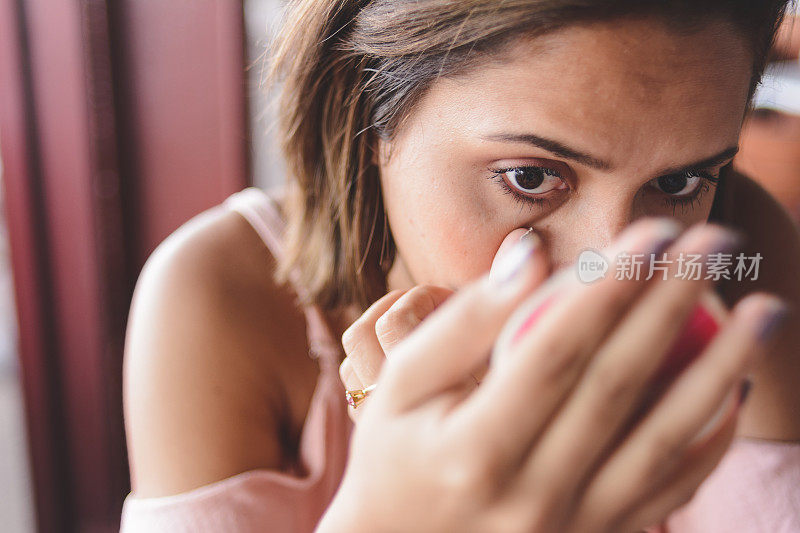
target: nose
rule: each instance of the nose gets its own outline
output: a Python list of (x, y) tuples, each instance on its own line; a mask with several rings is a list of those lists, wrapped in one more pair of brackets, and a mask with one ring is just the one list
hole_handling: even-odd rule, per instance
[(602, 250), (611, 244), (620, 232), (637, 218), (632, 201), (620, 201), (620, 197), (616, 199), (606, 197), (603, 201), (591, 204), (584, 204), (569, 212), (565, 212), (554, 221), (548, 232), (552, 252), (551, 258), (555, 269), (571, 264), (576, 261), (581, 252), (587, 249)]

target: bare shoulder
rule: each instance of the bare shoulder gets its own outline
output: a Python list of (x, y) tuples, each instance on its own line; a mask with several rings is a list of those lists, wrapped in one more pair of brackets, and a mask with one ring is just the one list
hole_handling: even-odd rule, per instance
[(747, 258), (760, 257), (757, 279), (730, 280), (722, 288), (725, 299), (731, 304), (750, 292), (766, 291), (784, 298), (794, 309), (775, 344), (775, 349), (759, 365), (754, 376), (754, 387), (742, 418), (741, 433), (757, 437), (787, 440), (800, 440), (800, 390), (796, 385), (800, 380), (800, 278), (800, 233), (797, 224), (777, 200), (752, 179), (742, 173), (732, 173), (722, 221), (745, 233), (746, 241), (741, 251)]
[[(134, 495), (142, 497), (161, 496), (183, 492), (248, 470), (263, 468), (281, 469), (287, 462), (287, 445), (300, 414), (308, 403), (317, 368), (305, 355), (305, 323), (289, 289), (273, 284), (274, 259), (246, 220), (237, 213), (218, 205), (190, 219), (160, 244), (149, 257), (137, 281), (129, 316), (125, 347), (124, 376), (125, 422)], [(291, 406), (285, 399), (284, 384), (291, 380), (299, 393)]]

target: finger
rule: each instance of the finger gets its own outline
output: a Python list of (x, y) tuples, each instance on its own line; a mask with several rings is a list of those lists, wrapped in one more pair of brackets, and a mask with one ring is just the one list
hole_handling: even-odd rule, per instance
[(503, 276), (503, 269), (504, 257), (514, 249), (514, 245), (521, 240), (528, 239), (533, 239), (532, 244), (540, 246), (542, 245), (541, 239), (532, 227), (527, 229), (523, 228), (517, 228), (508, 234), (501, 243), (493, 259), (488, 276), (491, 280)]
[[(619, 513), (618, 518), (608, 529), (615, 531), (640, 531), (645, 527), (661, 524), (672, 512), (686, 504), (691, 500), (702, 483), (717, 466), (728, 450), (736, 431), (740, 406), (733, 401), (718, 425), (700, 442), (688, 450), (668, 475), (664, 476), (661, 481), (654, 480), (654, 485), (647, 490), (641, 492), (637, 502), (621, 504), (629, 509)], [(605, 499), (592, 504), (590, 507), (608, 509), (610, 505), (621, 505)], [(587, 513), (581, 516), (591, 516)]]
[[(642, 286), (638, 280), (618, 280), (608, 277), (592, 285), (579, 285), (569, 289), (512, 347), (508, 331), (515, 331), (536, 306), (541, 297), (538, 290), (510, 319), (497, 343), (504, 343), (510, 354), (497, 360), (474, 395), (459, 410), (462, 424), (477, 428), (491, 436), (491, 445), (508, 457), (522, 457), (528, 453), (532, 441), (579, 377), (587, 359), (592, 352), (591, 345), (596, 344), (613, 324), (614, 315), (623, 313)], [(628, 227), (609, 250), (647, 251), (663, 247), (674, 239), (681, 229), (672, 220), (646, 219)], [(574, 273), (565, 271), (561, 276), (570, 276)]]
[[(346, 356), (345, 358), (339, 367), (339, 372), (340, 380), (346, 390), (352, 390), (363, 389), (364, 387), (353, 370), (349, 360)], [(348, 401), (348, 408), (347, 406), (348, 415), (353, 422), (357, 422), (357, 413), (354, 407), (350, 405)]]
[(374, 330), (378, 341), (385, 355), (388, 356), (396, 345), (404, 339), (430, 314), (449, 297), (454, 293), (451, 289), (429, 285), (420, 285), (411, 289), (394, 302), (389, 309), (377, 319)]
[[(572, 395), (564, 406), (540, 443), (530, 465), (531, 475), (539, 478), (539, 483), (563, 483), (563, 490), (570, 491), (592, 472), (592, 466), (620, 433), (626, 423), (634, 414), (654, 384), (652, 379), (695, 307), (701, 294), (711, 282), (702, 275), (688, 279), (675, 275), (672, 262), (669, 275), (652, 283), (593, 356)], [(698, 225), (688, 231), (670, 250), (687, 250), (703, 254), (727, 252), (739, 242), (735, 234), (718, 226)], [(591, 442), (573, 438), (576, 434), (592, 435)], [(561, 470), (565, 464), (571, 465), (570, 474)]]
[[(505, 321), (518, 304), (545, 279), (549, 271), (549, 265), (542, 243), (537, 239), (527, 239), (518, 243), (500, 262), (491, 280), (487, 273), (449, 298), (394, 349), (392, 358), (386, 362), (386, 382), (382, 385), (388, 395), (393, 398), (393, 408), (400, 410), (407, 409), (433, 395), (471, 379), (471, 372), (487, 360), (491, 346)], [(379, 397), (381, 391), (376, 389), (375, 400)]]
[[(682, 446), (691, 439), (696, 439), (703, 426), (719, 404), (720, 399), (732, 388), (737, 388), (742, 377), (752, 369), (758, 359), (764, 356), (769, 340), (767, 336), (786, 314), (787, 306), (781, 299), (765, 293), (749, 294), (738, 302), (729, 321), (700, 357), (683, 372), (642, 422), (639, 431), (642, 436), (650, 434), (652, 439), (662, 441), (662, 445)], [(668, 439), (658, 436), (667, 431), (672, 436)]]
[[(561, 327), (579, 313), (593, 320), (581, 320), (582, 335), (565, 337), (562, 342), (586, 344), (593, 347), (604, 337), (619, 316), (628, 310), (630, 303), (641, 291), (644, 285), (638, 277), (616, 276), (614, 272), (620, 265), (619, 255), (625, 251), (633, 261), (641, 262), (662, 250), (676, 239), (683, 228), (674, 219), (651, 217), (637, 221), (626, 228), (602, 255), (608, 262), (608, 269), (601, 280), (587, 283), (578, 283), (576, 264), (561, 270), (528, 300), (516, 310), (503, 329), (494, 348), (493, 360), (502, 360), (503, 353), (525, 354), (541, 342), (541, 332), (560, 322)], [(548, 328), (530, 320), (532, 314), (546, 299), (554, 302), (547, 313), (558, 317), (547, 318)], [(511, 349), (518, 342), (520, 347)]]
[(339, 374), (341, 382), (346, 390), (351, 390), (364, 388), (364, 384), (360, 380), (353, 369), (350, 359), (346, 357), (340, 365), (339, 368)]
[(342, 333), (342, 343), (346, 356), (353, 371), (362, 384), (372, 384), (376, 382), (385, 357), (375, 332), (376, 321), (404, 294), (404, 290), (396, 290), (388, 293), (374, 303), (352, 324)]
[(780, 316), (785, 308), (777, 299), (763, 295), (751, 295), (744, 299), (734, 308), (733, 317), (704, 353), (682, 373), (650, 412), (625, 440), (598, 472), (589, 490), (599, 494), (614, 487), (641, 487), (649, 480), (657, 478), (667, 465), (683, 455), (707, 423), (720, 409), (727, 396), (737, 393), (743, 376), (763, 348), (763, 341), (758, 340), (766, 324), (774, 324), (774, 317)]
[[(362, 349), (367, 343), (360, 343), (361, 349), (353, 349), (350, 357), (346, 357), (340, 368), (340, 375), (343, 375), (343, 382), (349, 390), (365, 388), (365, 384), (359, 377), (355, 368), (359, 369), (369, 384), (375, 383), (384, 358), (388, 356), (394, 345), (400, 342), (429, 314), (454, 292), (446, 288), (431, 286), (416, 286), (403, 294), (392, 303), (390, 298), (384, 300), (392, 305), (375, 321), (372, 334), (367, 325), (376, 314), (386, 306), (382, 303), (373, 309), (361, 325), (365, 327), (359, 334), (371, 337), (373, 333), (378, 341), (380, 349)], [(348, 406), (348, 414), (353, 422), (358, 422), (365, 399), (358, 407)]]

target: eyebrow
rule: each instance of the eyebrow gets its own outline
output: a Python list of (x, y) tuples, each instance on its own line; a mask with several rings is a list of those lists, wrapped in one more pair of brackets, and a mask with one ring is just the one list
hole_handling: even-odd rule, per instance
[[(532, 145), (550, 152), (561, 157), (572, 160), (595, 169), (607, 171), (613, 169), (613, 165), (609, 162), (583, 152), (573, 149), (558, 141), (528, 133), (522, 134), (506, 133), (480, 135), (480, 139), (488, 141), (522, 143)], [(700, 170), (718, 165), (735, 156), (739, 150), (739, 146), (730, 146), (717, 154), (689, 164), (663, 170), (658, 176), (663, 176), (693, 170)]]
[(554, 154), (600, 170), (611, 170), (613, 166), (608, 162), (590, 155), (568, 147), (561, 142), (528, 133), (524, 134), (500, 133), (496, 134), (481, 135), (480, 139), (499, 142), (508, 142), (529, 144), (546, 150)]
[(667, 169), (662, 170), (657, 176), (665, 176), (678, 173), (696, 170), (701, 170), (716, 166), (734, 157), (739, 152), (739, 147), (735, 145), (727, 148), (717, 154), (702, 160), (684, 166)]

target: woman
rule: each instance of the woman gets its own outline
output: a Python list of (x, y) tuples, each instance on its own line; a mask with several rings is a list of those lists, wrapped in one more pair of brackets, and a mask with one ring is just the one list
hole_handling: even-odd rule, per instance
[[(258, 189), (246, 189), (185, 225), (151, 256), (137, 286), (126, 345), (126, 416), (133, 488), (123, 514), (123, 531), (251, 531), (345, 531), (635, 531), (657, 523), (676, 531), (703, 530), (709, 517), (726, 527), (715, 506), (729, 494), (742, 498), (739, 527), (763, 518), (768, 526), (799, 523), (797, 513), (743, 480), (699, 486), (717, 464), (735, 453), (735, 470), (752, 457), (765, 457), (781, 468), (743, 470), (778, 492), (792, 486), (798, 476), (798, 336), (797, 319), (771, 291), (793, 305), (800, 301), (800, 239), (785, 212), (753, 182), (729, 169), (745, 112), (786, 2), (416, 1), (308, 1), (293, 3), (275, 53), (275, 73), (284, 75), (281, 130), (292, 187), (274, 203)], [(576, 285), (515, 343), (501, 342), (514, 315), (552, 270), (567, 266), (586, 248), (633, 252), (760, 253), (763, 258), (757, 280), (723, 280), (714, 287), (732, 309), (710, 347), (672, 383), (658, 402), (645, 404), (662, 359), (695, 305), (714, 285), (707, 279), (604, 280)], [(352, 440), (337, 368), (343, 354), (342, 377), (348, 388), (373, 390), (359, 408)], [(718, 224), (699, 224), (710, 219), (739, 230), (742, 240)]]

